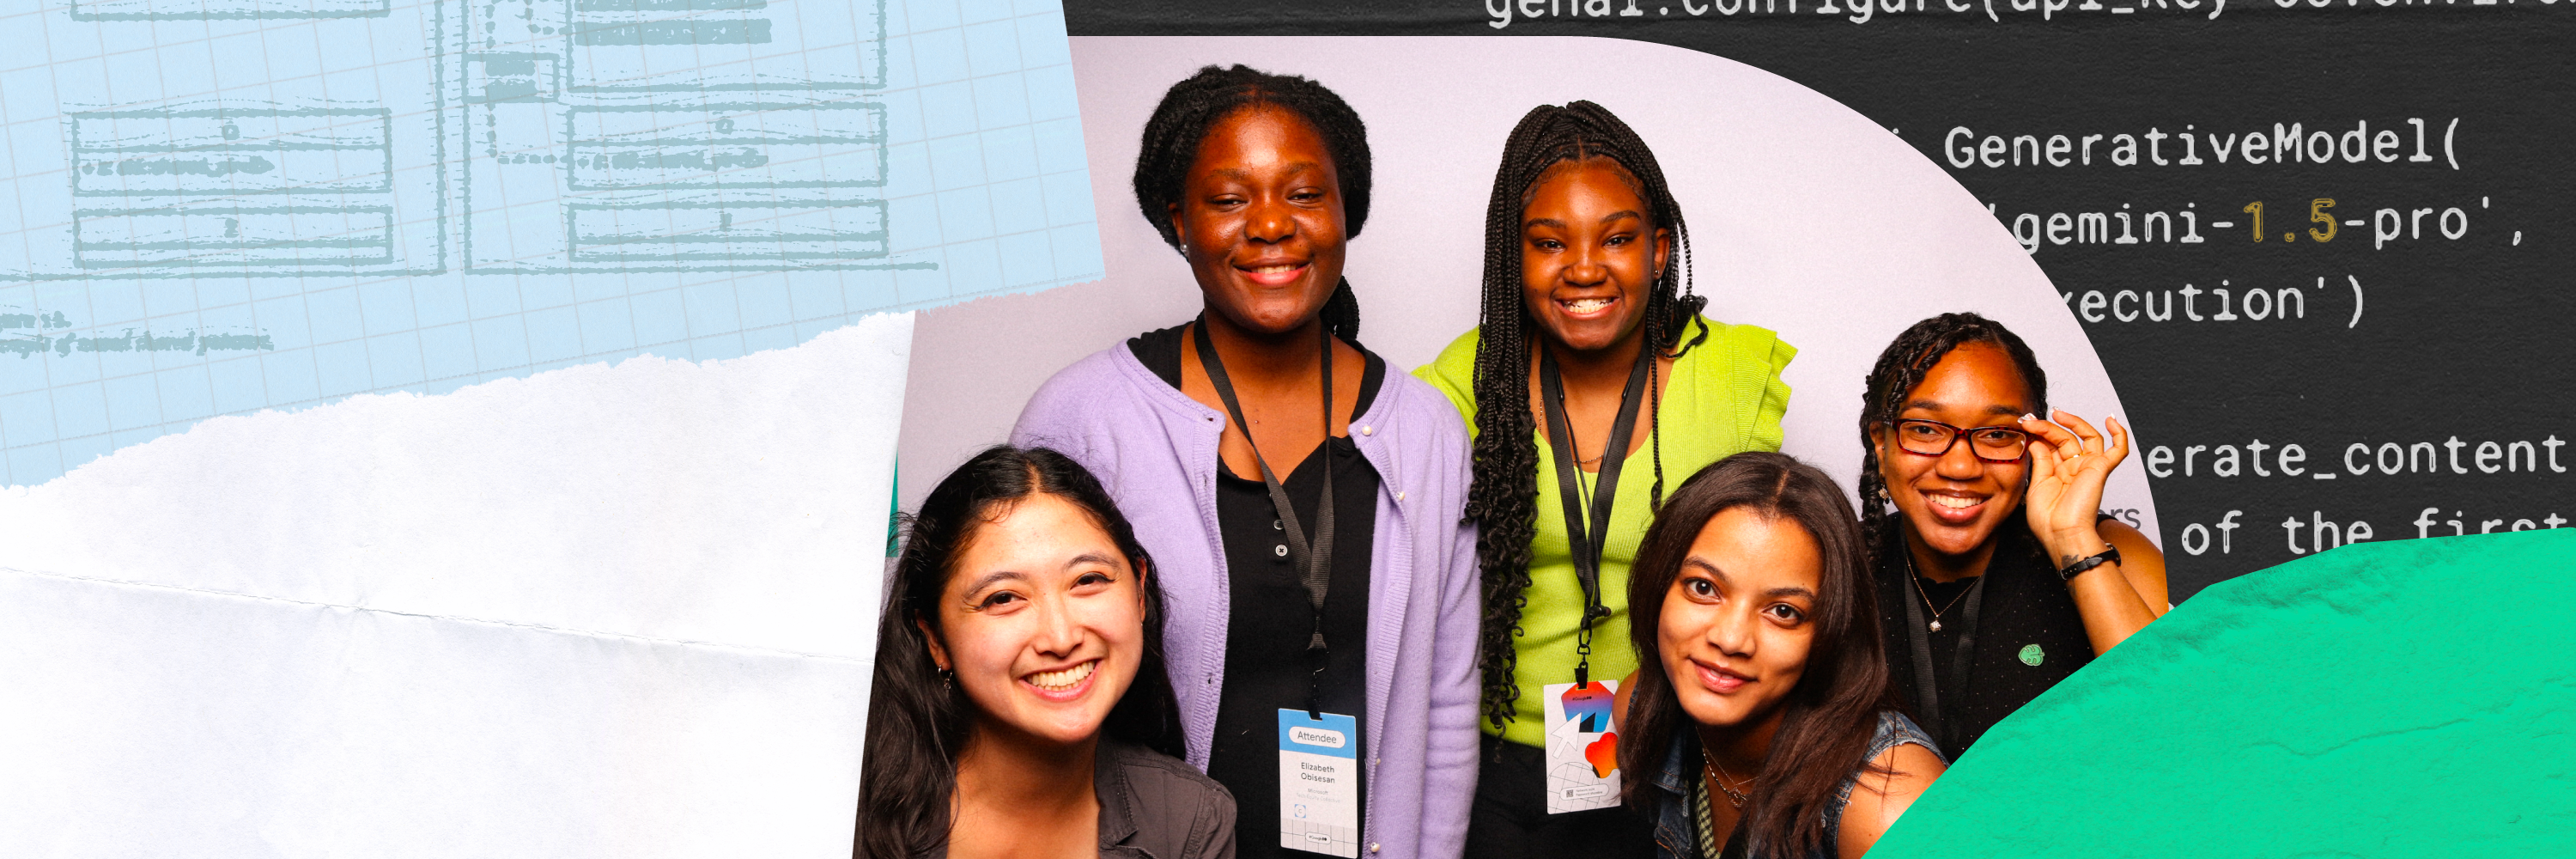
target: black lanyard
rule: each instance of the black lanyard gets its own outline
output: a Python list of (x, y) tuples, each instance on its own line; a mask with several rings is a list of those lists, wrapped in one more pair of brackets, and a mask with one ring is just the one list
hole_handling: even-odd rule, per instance
[[(1959, 753), (1957, 727), (1964, 714), (1964, 699), (1968, 697), (1971, 661), (1983, 586), (1991, 575), (1979, 575), (1964, 596), (1963, 614), (1958, 621), (1959, 637), (1954, 655), (1953, 678), (1957, 694), (1950, 697), (1959, 709), (1945, 712), (1934, 672), (1923, 608), (1916, 600), (1907, 600), (1907, 629), (1920, 705), (1929, 724), (1925, 726), (1954, 761)], [(1915, 572), (1910, 549), (1900, 536), (1898, 550), (1903, 560), (1903, 575), (1907, 576), (1906, 587), (1913, 588)]]
[(1599, 566), (1609, 532), (1609, 523), (1620, 472), (1636, 422), (1636, 404), (1642, 397), (1653, 352), (1641, 344), (1636, 362), (1625, 385), (1594, 487), (1589, 528), (1584, 521), (1580, 469), (1563, 400), (1565, 396), (1559, 369), (1551, 354), (1542, 345), (1540, 363), (1542, 409), (1545, 414), (1575, 569), (1584, 594), (1585, 608), (1578, 634), (1576, 688), (1588, 687), (1588, 659), (1593, 625), (1610, 614), (1602, 601)]
[[(1334, 534), (1335, 495), (1329, 447), (1332, 436), (1332, 338), (1328, 327), (1323, 327), (1321, 379), (1326, 445), (1322, 496), (1317, 513), (1318, 527), (1310, 545), (1285, 488), (1259, 452), (1225, 369), (1207, 331), (1204, 315), (1193, 326), (1193, 338), (1202, 366), (1253, 453), (1288, 540), (1293, 564), (1301, 571), (1301, 581), (1314, 612), (1314, 628), (1307, 652), (1316, 662), (1314, 682), (1319, 684), (1328, 647), (1323, 632), (1323, 613), (1329, 586)], [(1310, 717), (1321, 719), (1315, 685), (1311, 683), (1308, 707)]]

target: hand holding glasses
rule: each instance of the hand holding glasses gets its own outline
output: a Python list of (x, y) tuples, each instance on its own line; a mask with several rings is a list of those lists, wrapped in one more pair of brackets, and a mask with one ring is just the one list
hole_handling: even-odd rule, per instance
[(1935, 457), (1946, 455), (1964, 439), (1973, 455), (1989, 464), (2021, 463), (2027, 454), (2032, 471), (2025, 502), (2030, 527), (2060, 564), (2100, 552), (2106, 544), (2099, 536), (2095, 516), (2108, 475), (2129, 451), (2129, 435), (2116, 419), (2105, 419), (2111, 431), (2109, 440), (2078, 416), (2061, 410), (2053, 413), (2064, 426), (2026, 414), (2016, 424), (1964, 428), (1934, 420), (1906, 419), (1893, 422), (1898, 447), (1912, 454)]
[(2020, 424), (2032, 437), (2027, 444), (2032, 470), (2026, 502), (2029, 525), (2057, 563), (2062, 565), (2103, 551), (2106, 545), (2095, 526), (2103, 489), (2111, 472), (2129, 454), (2129, 432), (2114, 418), (2105, 418), (2110, 438), (2076, 415), (2060, 410), (2053, 412), (2056, 423), (2025, 414)]

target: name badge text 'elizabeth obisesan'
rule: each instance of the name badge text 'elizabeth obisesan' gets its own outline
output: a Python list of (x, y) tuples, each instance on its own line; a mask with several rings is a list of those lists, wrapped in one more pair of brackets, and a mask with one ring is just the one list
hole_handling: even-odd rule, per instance
[(1360, 854), (1360, 780), (1365, 777), (1358, 762), (1359, 734), (1354, 716), (1323, 712), (1320, 719), (1310, 717), (1306, 710), (1279, 709), (1279, 811), (1281, 847), (1352, 859)]

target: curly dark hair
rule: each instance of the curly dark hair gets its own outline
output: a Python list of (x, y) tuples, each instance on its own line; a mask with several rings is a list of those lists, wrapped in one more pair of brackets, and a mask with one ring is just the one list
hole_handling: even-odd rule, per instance
[(1958, 346), (1980, 342), (2001, 348), (2016, 366), (2030, 394), (2032, 413), (2044, 417), (2051, 413), (2046, 403), (2046, 376), (2026, 343), (2003, 325), (1970, 311), (1925, 318), (1906, 329), (1882, 352), (1868, 376), (1858, 428), (1864, 457), (1858, 483), (1864, 532), (1871, 546), (1886, 546), (1894, 531), (1872, 431), (1897, 420), (1905, 401), (1932, 367)]
[[(1509, 722), (1518, 693), (1515, 643), (1528, 586), (1538, 487), (1535, 419), (1529, 404), (1530, 335), (1538, 330), (1525, 305), (1522, 269), (1522, 218), (1538, 180), (1555, 164), (1599, 159), (1609, 161), (1646, 203), (1648, 227), (1670, 230), (1678, 252), (1658, 274), (1643, 314), (1645, 342), (1666, 357), (1677, 357), (1708, 337), (1704, 323), (1689, 343), (1677, 343), (1707, 302), (1690, 289), (1689, 231), (1654, 155), (1632, 129), (1605, 108), (1586, 100), (1560, 106), (1541, 105), (1524, 116), (1507, 139), (1486, 215), (1480, 334), (1472, 382), (1478, 426), (1466, 516), (1477, 525), (1484, 609), (1480, 633), (1481, 709), (1497, 727)], [(1660, 508), (1664, 483), (1658, 421), (1650, 431), (1655, 475), (1649, 509)], [(1659, 371), (1650, 371), (1650, 403), (1660, 400)]]
[[(1335, 93), (1307, 77), (1266, 73), (1238, 64), (1226, 69), (1211, 64), (1169, 88), (1144, 128), (1132, 184), (1141, 213), (1176, 251), (1180, 243), (1169, 212), (1183, 194), (1188, 170), (1211, 126), (1239, 111), (1255, 107), (1281, 109), (1300, 118), (1320, 136), (1332, 161), (1344, 206), (1346, 237), (1358, 237), (1367, 217), (1371, 186), (1371, 158), (1364, 125), (1354, 110)], [(1320, 313), (1333, 335), (1357, 343), (1360, 310), (1347, 278), (1342, 278)]]

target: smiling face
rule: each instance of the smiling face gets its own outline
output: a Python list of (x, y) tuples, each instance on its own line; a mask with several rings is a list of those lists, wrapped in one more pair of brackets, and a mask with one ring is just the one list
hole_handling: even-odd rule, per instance
[[(2028, 458), (2000, 463), (1981, 460), (1964, 439), (1940, 456), (1927, 456), (1902, 450), (1886, 426), (1873, 430), (1873, 444), (1890, 497), (1924, 547), (1944, 556), (1965, 556), (1982, 549), (2019, 505), (2027, 488)], [(2032, 410), (2027, 387), (2011, 357), (2000, 346), (1974, 342), (1960, 345), (1939, 360), (1905, 399), (1898, 418), (1940, 421), (1958, 427), (2017, 426), (2017, 417)]]
[(937, 664), (955, 672), (955, 681), (979, 711), (979, 730), (1012, 732), (1046, 742), (1068, 744), (1092, 739), (1135, 677), (1142, 660), (1146, 603), (1139, 576), (1115, 543), (1083, 508), (1051, 494), (1037, 493), (1017, 502), (1000, 518), (976, 528), (959, 554), (939, 599), (937, 630), (926, 629)]
[(1525, 306), (1544, 332), (1564, 347), (1580, 351), (1599, 350), (1621, 342), (1641, 331), (1647, 298), (1665, 264), (1670, 245), (1669, 231), (1651, 228), (1646, 217), (1650, 208), (1622, 167), (1605, 157), (1559, 162), (1545, 171), (1533, 186), (1523, 213), (1521, 250)]
[(1248, 331), (1273, 334), (1295, 330), (1317, 315), (1341, 279), (1346, 245), (1344, 204), (1335, 167), (1323, 141), (1311, 125), (1287, 110), (1254, 106), (1231, 113), (1210, 126), (1185, 177), (1181, 199), (1170, 207), (1176, 236), (1211, 309)]
[(1804, 674), (1815, 633), (1811, 616), (1819, 600), (1823, 563), (1816, 541), (1792, 519), (1767, 517), (1751, 508), (1738, 506), (1718, 512), (1699, 532), (1663, 602), (1657, 626), (1658, 655), (1684, 712), (1703, 726), (1750, 728), (1778, 715), (1782, 704)]

